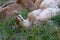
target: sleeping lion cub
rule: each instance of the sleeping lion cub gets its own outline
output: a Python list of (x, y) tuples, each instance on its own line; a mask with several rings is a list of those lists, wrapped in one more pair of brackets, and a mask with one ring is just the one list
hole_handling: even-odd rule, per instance
[[(21, 27), (32, 27), (33, 24), (37, 25), (35, 24), (41, 24), (42, 22), (46, 22), (50, 20), (52, 20), (50, 19), (58, 14), (59, 11), (60, 13), (59, 5), (60, 3), (59, 2), (60, 0), (55, 1), (57, 0), (42, 0), (44, 1), (38, 0), (38, 1), (42, 1), (41, 2), (38, 6), (39, 6), (39, 9), (33, 11), (28, 14), (26, 19), (25, 19), (20, 15), (16, 17), (17, 24)], [(38, 3), (38, 2), (35, 4), (37, 5)]]

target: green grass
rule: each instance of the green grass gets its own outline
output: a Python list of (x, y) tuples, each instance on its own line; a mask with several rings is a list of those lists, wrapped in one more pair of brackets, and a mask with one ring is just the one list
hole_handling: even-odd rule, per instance
[(22, 10), (21, 15), (24, 16), (22, 17), (26, 19), (28, 14), (30, 11), (26, 9), (24, 10)]
[(60, 25), (60, 11), (59, 14), (51, 19), (55, 22), (53, 23), (55, 23), (59, 25)]
[[(13, 27), (18, 27), (16, 24), (15, 19), (14, 21), (14, 17), (11, 17), (10, 19), (3, 22), (0, 22), (0, 40), (60, 40), (60, 27), (57, 26), (53, 24), (52, 25), (49, 23), (45, 24), (47, 25), (42, 26), (38, 25), (34, 25), (31, 29), (25, 28), (16, 28), (16, 29)], [(27, 16), (27, 14), (30, 12), (28, 10), (24, 10), (22, 11), (22, 15), (25, 19)], [(60, 19), (59, 21), (60, 18), (59, 19), (60, 16), (59, 17), (55, 17), (54, 19), (55, 20), (53, 21), (60, 22)], [(1, 4), (0, 2), (1, 5), (2, 1), (4, 1), (3, 3), (6, 1), (4, 0), (0, 0)], [(57, 14), (57, 16), (58, 16), (58, 15)], [(56, 20), (57, 18), (57, 21)], [(58, 23), (58, 24), (59, 24), (60, 23)]]
[(4, 4), (7, 0), (0, 0), (0, 6)]

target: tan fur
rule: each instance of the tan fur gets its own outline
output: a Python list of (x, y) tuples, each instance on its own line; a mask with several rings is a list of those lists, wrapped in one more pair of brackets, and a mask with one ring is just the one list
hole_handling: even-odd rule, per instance
[[(26, 23), (29, 23), (27, 22), (29, 21), (30, 23), (35, 24), (44, 24), (49, 20), (51, 20), (51, 18), (57, 15), (60, 10), (60, 9), (52, 8), (47, 8), (43, 10), (42, 9), (42, 13), (41, 10), (36, 10), (29, 13), (27, 19), (28, 21), (27, 21), (22, 23), (25, 28), (26, 25), (27, 27)], [(28, 26), (29, 28), (30, 26), (31, 25)], [(36, 15), (39, 14), (38, 16)], [(25, 26), (24, 25), (25, 23)]]
[[(30, 9), (28, 10), (33, 10), (33, 5), (34, 7), (33, 2), (32, 0), (16, 0), (16, 2), (8, 4), (5, 4), (3, 8), (1, 9), (4, 9), (0, 11), (0, 15), (6, 17), (8, 18), (12, 15), (17, 14), (13, 12), (16, 10), (17, 12), (23, 10), (23, 8)], [(1, 18), (4, 19), (3, 17)]]
[[(36, 16), (32, 14), (34, 13), (30, 13), (28, 16), (28, 20), (33, 23), (34, 22), (36, 21)], [(31, 19), (32, 19), (32, 20), (31, 21)]]
[(12, 4), (11, 4), (3, 8), (3, 9), (7, 9), (4, 11), (11, 12), (14, 10), (22, 10), (22, 9), (21, 5), (14, 3)]
[[(4, 17), (8, 18), (15, 14), (16, 14), (18, 13), (15, 13), (20, 11), (24, 8), (21, 7), (21, 5), (15, 3), (11, 4), (1, 9), (3, 10), (0, 11), (0, 15), (2, 16), (2, 19), (6, 18)], [(16, 9), (16, 12), (14, 12), (15, 11)]]
[(39, 7), (43, 0), (36, 0), (34, 5), (35, 9), (39, 9)]
[(20, 4), (24, 7), (30, 10), (35, 10), (33, 9), (34, 7), (33, 8), (34, 5), (34, 4), (32, 0), (17, 0), (16, 3)]

